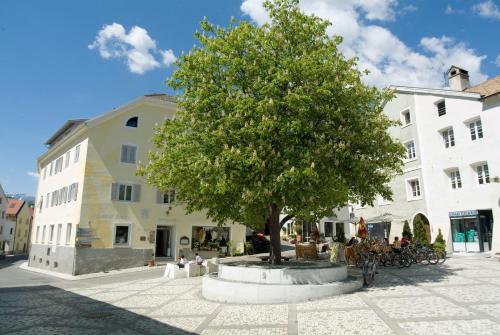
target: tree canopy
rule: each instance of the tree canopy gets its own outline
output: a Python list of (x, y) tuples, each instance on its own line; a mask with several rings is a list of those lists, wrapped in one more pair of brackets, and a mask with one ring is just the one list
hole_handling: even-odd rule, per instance
[(387, 131), (393, 123), (382, 113), (384, 102), (392, 98), (393, 92), (363, 85), (356, 58), (346, 59), (338, 48), (343, 38), (337, 36), (331, 37), (325, 32), (330, 22), (300, 12), (297, 0), (276, 0), (263, 3), (270, 17), (270, 23), (258, 26), (246, 21), (232, 20), (227, 28), (214, 26), (205, 19), (201, 23), (201, 30), (195, 34), (199, 43), (177, 60), (175, 73), (166, 83), (178, 91), (178, 112), (173, 120), (168, 120), (155, 131), (154, 142), (158, 150), (150, 154), (150, 163), (138, 171), (152, 184), (160, 188), (175, 187), (188, 212), (206, 210), (208, 217), (218, 223), (235, 222), (252, 225), (257, 217), (266, 218), (271, 224), (282, 211), (307, 220), (315, 220), (332, 213), (332, 209), (346, 204), (348, 200), (371, 203), (377, 194), (390, 199), (391, 193), (386, 184), (394, 173), (399, 172), (404, 148), (390, 137)]

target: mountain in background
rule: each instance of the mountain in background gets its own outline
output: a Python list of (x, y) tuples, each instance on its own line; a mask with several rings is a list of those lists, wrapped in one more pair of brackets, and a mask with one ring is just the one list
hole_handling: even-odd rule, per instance
[(8, 198), (21, 199), (25, 201), (30, 205), (34, 205), (35, 201), (35, 197), (33, 196), (28, 195), (24, 194), (6, 194), (6, 195)]

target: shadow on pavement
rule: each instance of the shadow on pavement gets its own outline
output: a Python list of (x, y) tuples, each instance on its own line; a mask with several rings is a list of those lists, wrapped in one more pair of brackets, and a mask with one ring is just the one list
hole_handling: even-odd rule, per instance
[(45, 285), (44, 286), (4, 288), (0, 288), (0, 334), (149, 334), (153, 335), (168, 334), (182, 335), (191, 333), (175, 327), (112, 305), (51, 286)]
[(6, 268), (13, 265), (15, 263), (20, 261), (27, 260), (28, 256), (25, 254), (21, 255), (9, 256), (7, 256), (3, 259), (0, 259), (0, 269)]

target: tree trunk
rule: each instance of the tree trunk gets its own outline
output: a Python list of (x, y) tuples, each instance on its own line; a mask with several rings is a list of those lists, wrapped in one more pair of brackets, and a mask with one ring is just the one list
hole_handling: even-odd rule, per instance
[(280, 231), (281, 227), (279, 218), (280, 210), (277, 205), (273, 203), (269, 205), (269, 215), (268, 220), (270, 232), (270, 264), (281, 264), (281, 246)]

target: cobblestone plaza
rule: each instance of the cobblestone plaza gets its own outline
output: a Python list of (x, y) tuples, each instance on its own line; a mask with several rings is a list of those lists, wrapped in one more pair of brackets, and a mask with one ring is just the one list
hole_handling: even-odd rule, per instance
[(50, 285), (0, 288), (0, 333), (5, 334), (208, 334), (212, 335), (235, 334), (424, 334), (500, 334), (500, 263), (496, 259), (480, 257), (452, 257), (444, 265), (430, 266), (418, 265), (407, 269), (391, 268), (382, 268), (373, 287), (351, 294), (320, 300), (294, 304), (272, 305), (241, 305), (223, 304), (206, 301), (201, 296), (201, 278), (168, 280), (161, 277), (158, 271), (150, 274), (148, 278), (129, 280), (125, 279), (110, 283), (97, 284), (80, 283), (61, 287)]

